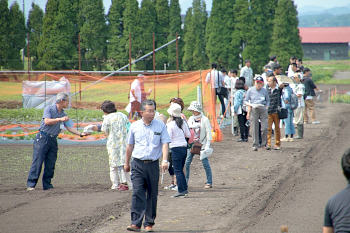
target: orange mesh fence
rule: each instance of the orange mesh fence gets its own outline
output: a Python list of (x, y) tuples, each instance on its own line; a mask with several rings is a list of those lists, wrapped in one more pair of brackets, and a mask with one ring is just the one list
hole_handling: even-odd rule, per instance
[[(76, 71), (64, 72), (57, 71), (48, 73), (12, 73), (0, 72), (0, 98), (6, 101), (10, 101), (14, 100), (21, 101), (23, 92), (22, 82), (27, 80), (34, 81), (51, 81), (59, 82), (63, 76), (69, 81), (71, 94), (79, 93), (71, 97), (71, 106), (80, 108), (91, 109), (100, 109), (101, 103), (106, 100), (110, 100), (116, 103), (118, 109), (124, 110), (129, 102), (128, 98), (131, 84), (137, 76), (133, 76), (116, 74), (105, 79), (92, 86), (93, 83), (104, 78), (108, 74), (100, 73), (80, 73)], [(148, 73), (144, 80), (144, 91), (150, 91), (148, 98), (156, 100), (157, 105), (157, 109), (165, 108), (169, 106), (169, 101), (174, 97), (181, 97), (187, 107), (193, 101), (197, 100), (197, 86), (202, 86), (202, 100), (205, 113), (208, 117), (212, 125), (213, 133), (213, 141), (221, 141), (223, 138), (222, 132), (217, 121), (217, 117), (216, 113), (219, 106), (216, 100), (215, 89), (211, 88), (212, 83), (205, 85), (205, 77), (208, 71), (200, 71), (186, 72), (167, 74), (158, 74)], [(63, 90), (47, 88), (33, 88), (25, 90), (26, 94), (33, 95), (37, 94), (44, 95), (54, 95)], [(60, 137), (67, 139), (81, 141), (75, 135), (60, 135)], [(91, 140), (96, 140), (104, 135), (90, 135), (86, 141)], [(5, 130), (19, 125), (6, 125), (0, 127), (0, 130)], [(79, 123), (79, 126), (85, 126), (92, 123)], [(10, 135), (13, 137), (18, 135)]]

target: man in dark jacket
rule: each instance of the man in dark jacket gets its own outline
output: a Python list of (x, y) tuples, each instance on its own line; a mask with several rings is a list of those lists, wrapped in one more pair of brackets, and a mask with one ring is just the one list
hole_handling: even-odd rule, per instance
[(272, 74), (268, 77), (267, 82), (268, 82), (267, 89), (270, 99), (270, 104), (268, 108), (268, 130), (267, 141), (267, 145), (266, 149), (269, 150), (271, 149), (272, 127), (273, 122), (275, 125), (275, 145), (274, 149), (279, 150), (281, 145), (280, 136), (280, 131), (279, 124), (280, 120), (278, 116), (277, 110), (281, 105), (280, 100), (281, 102), (281, 96), (282, 92), (278, 85), (277, 86), (277, 81), (276, 77)]
[(303, 71), (303, 76), (305, 88), (305, 96), (304, 94), (305, 102), (305, 106), (303, 114), (304, 121), (304, 125), (308, 123), (308, 116), (307, 111), (308, 107), (310, 110), (310, 114), (312, 119), (312, 123), (315, 124), (319, 124), (320, 122), (316, 120), (314, 108), (315, 106), (313, 99), (315, 97), (315, 93), (314, 89), (319, 90), (317, 91), (322, 92), (322, 90), (318, 89), (310, 77), (310, 69), (306, 67)]

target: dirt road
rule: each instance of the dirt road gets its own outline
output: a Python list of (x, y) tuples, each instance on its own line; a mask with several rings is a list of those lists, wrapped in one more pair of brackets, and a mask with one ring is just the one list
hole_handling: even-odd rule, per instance
[[(339, 162), (342, 153), (346, 147), (350, 147), (350, 106), (345, 104), (317, 103), (316, 108), (317, 119), (322, 123), (318, 125), (309, 124), (305, 126), (305, 138), (301, 141), (283, 143), (281, 151), (266, 151), (261, 149), (257, 152), (251, 152), (251, 141), (247, 143), (237, 143), (233, 141), (238, 138), (230, 136), (229, 127), (224, 131), (225, 141), (212, 144), (215, 153), (209, 158), (213, 173), (213, 189), (204, 190), (205, 173), (199, 158), (195, 157), (192, 163), (189, 185), (189, 196), (185, 198), (169, 198), (174, 193), (161, 188), (158, 200), (158, 209), (155, 230), (159, 232), (279, 232), (280, 225), (287, 224), (292, 232), (321, 232), (324, 207), (328, 198), (346, 186), (346, 182), (341, 173)], [(130, 224), (130, 209), (131, 192), (114, 192), (109, 190), (110, 184), (108, 178), (89, 185), (76, 184), (68, 179), (63, 182), (58, 182), (67, 175), (59, 172), (52, 181), (56, 189), (49, 191), (38, 190), (28, 193), (25, 189), (25, 180), (23, 186), (13, 185), (0, 185), (0, 232), (126, 232), (125, 227)], [(83, 173), (81, 179), (93, 179), (95, 173)], [(169, 176), (165, 175), (165, 184), (169, 184)], [(21, 177), (25, 177), (25, 171), (19, 171)], [(78, 172), (73, 176), (79, 176)]]

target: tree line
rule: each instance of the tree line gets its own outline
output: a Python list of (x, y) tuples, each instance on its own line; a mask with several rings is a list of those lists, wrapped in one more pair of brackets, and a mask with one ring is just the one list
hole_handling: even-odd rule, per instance
[[(43, 10), (33, 2), (27, 22), (17, 2), (8, 7), (8, 0), (0, 0), (0, 65), (4, 69), (23, 69), (20, 51), (24, 48), (27, 55), (27, 33), (29, 33), (29, 40), (30, 54), (33, 70), (79, 70), (79, 40), (80, 38), (81, 64), (81, 70), (115, 70), (129, 63), (129, 34), (132, 35), (131, 43), (132, 59), (137, 59), (153, 50), (153, 32), (155, 36), (155, 44), (156, 48), (176, 38), (176, 32), (181, 38), (179, 42), (179, 70), (193, 70), (206, 69), (214, 62), (227, 69), (237, 68), (246, 59), (250, 59), (255, 73), (260, 73), (262, 68), (268, 61), (269, 55), (276, 54), (282, 67), (288, 67), (289, 56), (303, 57), (299, 34), (297, 12), (293, 0), (213, 0), (212, 8), (209, 17), (204, 0), (193, 0), (192, 6), (187, 10), (184, 25), (181, 20), (181, 9), (178, 0), (142, 0), (140, 8), (137, 0), (113, 0), (107, 15), (105, 15), (102, 0), (48, 0), (44, 14)], [(176, 45), (174, 43), (159, 51), (155, 55), (156, 69), (164, 69), (164, 64), (168, 65), (167, 69), (176, 70)], [(136, 63), (136, 70), (153, 70), (153, 59), (151, 55), (143, 61)]]

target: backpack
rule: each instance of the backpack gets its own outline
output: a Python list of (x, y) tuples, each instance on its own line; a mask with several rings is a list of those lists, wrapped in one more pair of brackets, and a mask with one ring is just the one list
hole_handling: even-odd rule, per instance
[(298, 107), (298, 98), (297, 96), (292, 89), (292, 88), (289, 87), (290, 90), (289, 90), (291, 93), (290, 102), (290, 106), (291, 110), (296, 110)]

